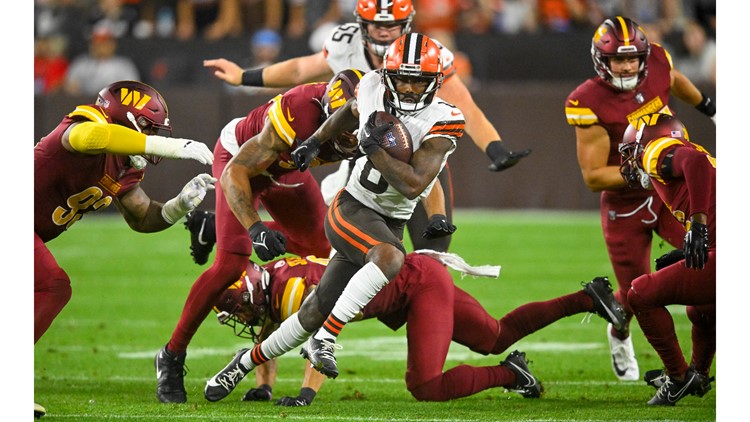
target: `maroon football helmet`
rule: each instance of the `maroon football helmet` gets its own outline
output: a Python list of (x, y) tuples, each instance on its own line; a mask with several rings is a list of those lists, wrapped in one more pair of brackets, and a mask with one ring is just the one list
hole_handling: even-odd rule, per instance
[(270, 280), (269, 273), (256, 263), (249, 261), (245, 270), (239, 280), (230, 286), (220, 297), (214, 309), (220, 324), (232, 327), (235, 335), (252, 340), (257, 343), (261, 332), (255, 332), (255, 327), (263, 327), (269, 313), (270, 295)]
[[(351, 98), (355, 97), (358, 84), (365, 72), (355, 69), (348, 69), (338, 73), (329, 81), (322, 99), (322, 104), (325, 118), (327, 119), (337, 109), (342, 106)], [(329, 161), (336, 161), (354, 156), (357, 150), (358, 141), (355, 135), (351, 132), (345, 131), (333, 140), (332, 145), (335, 150), (334, 155), (338, 156), (337, 159), (330, 158)]]
[[(171, 136), (172, 129), (168, 115), (168, 107), (161, 94), (152, 87), (142, 82), (126, 80), (113, 83), (101, 90), (97, 96), (96, 104), (103, 112), (110, 122), (136, 130), (147, 135)], [(155, 165), (162, 157), (143, 156)]]
[(643, 152), (648, 143), (659, 138), (672, 138), (680, 140), (685, 143), (690, 143), (689, 134), (683, 123), (675, 117), (668, 114), (655, 113), (642, 116), (636, 121), (635, 126), (630, 124), (624, 133), (622, 142), (619, 146), (619, 151), (621, 155), (621, 161), (620, 172), (631, 187), (640, 186), (646, 188), (648, 176), (644, 171), (642, 162)]
[[(606, 19), (597, 29), (592, 39), (591, 54), (595, 69), (600, 78), (619, 90), (633, 90), (647, 77), (647, 60), (650, 53), (650, 45), (643, 29), (636, 23), (628, 18), (620, 16)], [(638, 57), (640, 62), (638, 74), (632, 77), (624, 78), (613, 74), (608, 60), (615, 56), (622, 57)]]

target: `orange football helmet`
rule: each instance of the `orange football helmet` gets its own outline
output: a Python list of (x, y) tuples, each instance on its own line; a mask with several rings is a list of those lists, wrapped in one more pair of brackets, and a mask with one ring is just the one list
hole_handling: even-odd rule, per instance
[(399, 36), (411, 32), (411, 24), (415, 13), (413, 7), (411, 0), (358, 0), (354, 14), (362, 32), (362, 40), (366, 47), (370, 48), (373, 53), (379, 56), (383, 55), (388, 47), (394, 40), (379, 41), (372, 38), (368, 31), (367, 25), (369, 24), (389, 26), (398, 25), (402, 27)]
[[(390, 45), (384, 57), (384, 67), (382, 71), (382, 82), (385, 86), (387, 101), (396, 109), (406, 112), (418, 111), (428, 106), (432, 101), (443, 80), (443, 72), (441, 52), (437, 44), (427, 36), (419, 33), (410, 33), (400, 37)], [(406, 92), (398, 88), (404, 84), (409, 84), (423, 87), (422, 92)]]

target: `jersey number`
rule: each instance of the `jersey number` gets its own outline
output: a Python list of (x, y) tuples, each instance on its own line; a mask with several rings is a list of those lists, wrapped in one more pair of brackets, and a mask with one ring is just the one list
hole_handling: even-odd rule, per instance
[[(373, 166), (372, 162), (368, 159), (360, 175), (359, 181), (361, 185), (376, 194), (381, 194), (385, 192), (389, 186), (386, 180), (382, 176)], [(370, 178), (378, 180), (376, 182)]]
[(357, 25), (343, 25), (336, 30), (332, 36), (332, 41), (340, 42), (344, 41), (348, 44), (352, 42), (353, 36), (359, 29)]
[(68, 209), (58, 206), (53, 213), (52, 218), (53, 222), (59, 226), (65, 225), (67, 229), (75, 222), (82, 218), (83, 214), (90, 211), (95, 211), (106, 207), (110, 205), (112, 201), (112, 196), (103, 197), (103, 192), (99, 187), (92, 186), (76, 194), (71, 195), (67, 200)]

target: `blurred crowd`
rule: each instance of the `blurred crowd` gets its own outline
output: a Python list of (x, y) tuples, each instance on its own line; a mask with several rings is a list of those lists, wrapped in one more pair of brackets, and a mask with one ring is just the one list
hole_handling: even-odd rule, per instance
[[(90, 95), (114, 80), (128, 79), (143, 80), (133, 57), (118, 54), (118, 42), (124, 39), (167, 38), (180, 41), (189, 49), (191, 40), (200, 39), (216, 42), (229, 38), (248, 39), (251, 53), (245, 65), (251, 67), (273, 63), (279, 59), (284, 42), (305, 42), (314, 51), (318, 51), (324, 39), (337, 24), (354, 21), (355, 0), (35, 0), (34, 15), (35, 51), (34, 55), (35, 95), (61, 93)], [(592, 32), (607, 16), (624, 15), (638, 22), (645, 30), (650, 41), (662, 44), (672, 54), (676, 67), (697, 83), (715, 84), (716, 56), (716, 0), (414, 0), (416, 13), (413, 30), (425, 33), (440, 41), (456, 53), (458, 68), (462, 70), (462, 77), (470, 82), (472, 65), (455, 43), (457, 34), (521, 36), (534, 33), (562, 33), (574, 31)]]

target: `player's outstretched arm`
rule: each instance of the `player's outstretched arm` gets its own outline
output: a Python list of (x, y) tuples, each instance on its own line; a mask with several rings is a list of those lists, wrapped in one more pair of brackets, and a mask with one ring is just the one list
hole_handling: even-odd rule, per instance
[(233, 62), (223, 58), (206, 60), (203, 63), (204, 67), (213, 69), (214, 76), (234, 86), (245, 86), (279, 88), (285, 88), (316, 81), (327, 81), (334, 75), (321, 52), (311, 55), (293, 58), (264, 67), (245, 70)]

